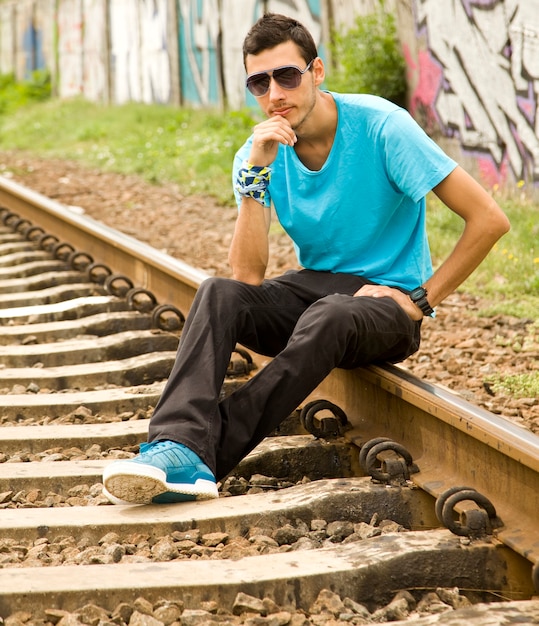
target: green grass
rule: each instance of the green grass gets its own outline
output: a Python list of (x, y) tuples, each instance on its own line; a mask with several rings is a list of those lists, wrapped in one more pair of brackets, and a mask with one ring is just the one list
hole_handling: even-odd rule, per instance
[[(83, 164), (117, 172), (139, 175), (152, 183), (175, 182), (184, 194), (209, 194), (225, 205), (233, 202), (230, 175), (230, 168), (234, 153), (249, 134), (257, 121), (255, 112), (246, 110), (238, 112), (197, 111), (168, 106), (138, 104), (134, 103), (121, 106), (102, 106), (77, 99), (65, 101), (52, 100), (10, 108), (9, 114), (0, 108), (0, 149), (27, 151), (39, 156), (78, 160)], [(491, 305), (480, 313), (490, 315), (504, 313), (524, 318), (537, 319), (539, 308), (539, 231), (538, 208), (517, 189), (518, 193), (498, 199), (511, 221), (512, 229), (495, 247), (484, 262), (464, 284), (462, 290), (485, 298)], [(430, 194), (429, 198), (428, 223), (429, 235), (435, 266), (447, 255), (461, 232), (463, 222)], [(0, 102), (5, 94), (0, 80)]]
[(0, 145), (3, 149), (29, 151), (43, 156), (77, 160), (91, 166), (127, 174), (136, 174), (155, 184), (171, 181), (177, 182), (183, 194), (211, 194), (224, 203), (232, 202), (230, 167), (235, 152), (250, 133), (255, 121), (251, 113), (246, 111), (223, 114), (216, 112), (202, 112), (168, 106), (150, 106), (134, 103), (118, 107), (102, 106), (76, 99), (67, 101), (52, 100), (45, 103), (25, 106), (7, 115), (0, 115)]
[[(493, 392), (500, 393), (520, 398), (539, 398), (539, 371), (530, 371), (522, 373), (508, 375), (504, 374), (495, 374), (488, 376), (485, 380), (490, 386)], [(511, 339), (510, 341), (503, 337), (497, 337), (496, 345), (506, 348), (514, 353), (521, 354), (523, 360), (529, 358), (528, 354), (535, 354), (539, 348), (539, 319), (534, 322), (526, 325), (521, 336)]]
[[(460, 288), (467, 292), (481, 297), (490, 302), (487, 308), (481, 311), (482, 315), (508, 314), (522, 318), (537, 319), (539, 308), (539, 230), (538, 209), (529, 198), (516, 193), (514, 198), (496, 198), (511, 222), (511, 229), (493, 248), (485, 260)], [(430, 244), (435, 265), (442, 261), (450, 251), (462, 229), (463, 223), (461, 219), (443, 205), (432, 193), (429, 197), (429, 209), (427, 217)]]
[(15, 77), (12, 73), (0, 75), (0, 115), (6, 115), (29, 103), (45, 101), (49, 99), (51, 94), (51, 87), (50, 76), (48, 72), (43, 70), (35, 70), (27, 80), (20, 82), (16, 81)]

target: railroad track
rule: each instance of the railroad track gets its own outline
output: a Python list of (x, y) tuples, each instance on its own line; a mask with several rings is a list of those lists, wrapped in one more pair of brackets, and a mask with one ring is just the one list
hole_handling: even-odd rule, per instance
[[(44, 616), (55, 625), (67, 612), (94, 611), (84, 624), (106, 619), (125, 624), (133, 614), (151, 614), (162, 623), (242, 623), (255, 613), (267, 623), (312, 623), (323, 624), (325, 619), (393, 621), (411, 611), (417, 623), (445, 623), (445, 613), (420, 619), (417, 601), (434, 590), (455, 610), (470, 599), (475, 604), (462, 619), (479, 625), (496, 611), (506, 619), (517, 616), (521, 623), (539, 623), (539, 601), (533, 598), (539, 584), (539, 438), (502, 418), (473, 406), (446, 390), (426, 383), (395, 366), (335, 371), (278, 430), (247, 457), (221, 486), (222, 497), (214, 501), (143, 507), (109, 505), (101, 493), (101, 472), (110, 460), (132, 455), (146, 436), (149, 417), (171, 369), (184, 317), (205, 274), (24, 188), (0, 178), (0, 387), (3, 397), (0, 427), (0, 616), (29, 623)], [(237, 347), (222, 393), (229, 393), (264, 364), (264, 360)], [(445, 596), (458, 587), (458, 601)]]

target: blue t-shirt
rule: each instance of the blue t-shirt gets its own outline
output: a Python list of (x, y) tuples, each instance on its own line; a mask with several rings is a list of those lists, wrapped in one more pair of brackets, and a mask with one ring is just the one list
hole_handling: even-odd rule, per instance
[[(293, 147), (280, 145), (276, 159), (271, 165), (272, 174), (266, 197), (267, 204), (272, 203), (279, 221), (294, 243), (301, 266), (311, 270), (348, 273), (361, 276), (380, 284), (412, 289), (421, 284), (433, 273), (425, 225), (426, 194), (446, 177), (457, 165), (426, 134), (406, 111), (384, 99), (375, 96), (331, 93), (337, 106), (338, 120), (333, 146), (322, 168), (317, 171), (308, 170), (299, 159)], [(236, 154), (233, 169), (233, 181), (242, 163), (250, 154), (252, 135)], [(237, 195), (238, 206), (242, 199)]]

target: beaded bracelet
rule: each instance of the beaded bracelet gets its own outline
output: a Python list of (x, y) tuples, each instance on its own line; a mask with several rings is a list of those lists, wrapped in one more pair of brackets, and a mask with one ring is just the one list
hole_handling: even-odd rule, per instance
[(265, 207), (266, 190), (270, 182), (271, 174), (271, 168), (268, 166), (256, 166), (245, 162), (238, 172), (235, 186), (235, 190), (242, 196), (252, 198), (258, 202)]

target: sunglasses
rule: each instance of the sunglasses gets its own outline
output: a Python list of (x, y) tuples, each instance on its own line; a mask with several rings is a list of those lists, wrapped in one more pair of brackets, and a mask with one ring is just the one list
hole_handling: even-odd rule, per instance
[(314, 60), (313, 58), (304, 70), (294, 65), (281, 66), (268, 71), (258, 72), (249, 75), (246, 79), (246, 88), (256, 97), (260, 97), (265, 95), (269, 91), (270, 82), (272, 77), (280, 87), (289, 90), (296, 89), (300, 85), (303, 74), (309, 70)]

